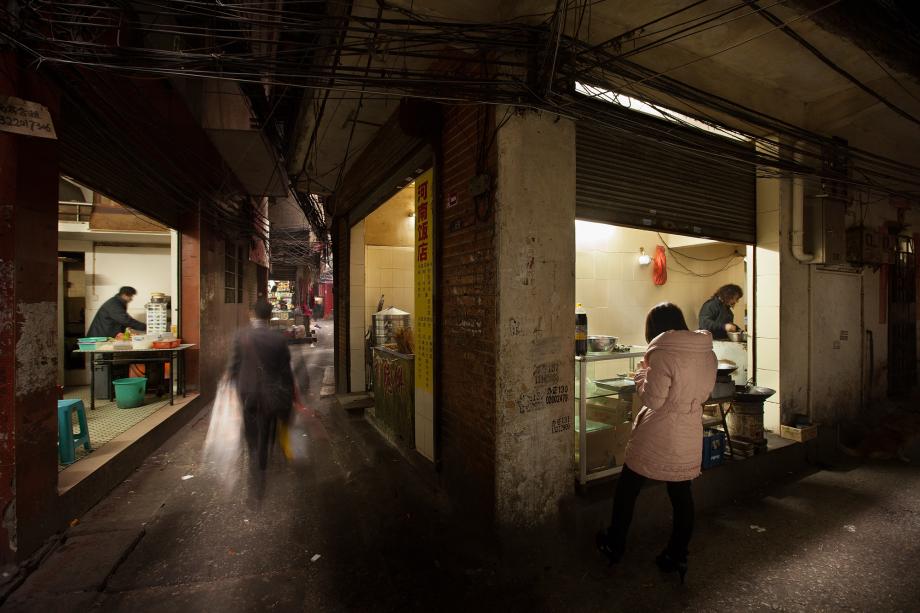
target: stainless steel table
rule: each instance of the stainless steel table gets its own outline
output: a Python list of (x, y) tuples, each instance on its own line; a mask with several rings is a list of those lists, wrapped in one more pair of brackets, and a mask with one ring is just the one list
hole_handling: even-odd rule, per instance
[[(173, 405), (176, 389), (185, 397), (186, 393), (185, 368), (184, 352), (188, 349), (194, 347), (194, 344), (183, 344), (171, 349), (139, 349), (102, 351), (98, 350), (77, 350), (72, 353), (90, 354), (91, 366), (91, 377), (90, 406), (91, 410), (95, 410), (95, 365), (100, 364), (111, 364), (158, 363), (170, 363), (170, 382), (169, 386), (170, 400), (170, 405)], [(181, 366), (176, 377), (176, 362), (181, 360)], [(112, 397), (112, 388), (110, 384), (110, 400)]]

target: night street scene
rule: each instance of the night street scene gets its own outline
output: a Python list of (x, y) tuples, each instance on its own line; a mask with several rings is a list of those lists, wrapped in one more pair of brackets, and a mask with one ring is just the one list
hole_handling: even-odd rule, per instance
[(920, 196), (920, 3), (908, 0), (8, 0), (0, 3), (0, 613), (523, 612), (920, 612), (920, 389), (918, 379)]

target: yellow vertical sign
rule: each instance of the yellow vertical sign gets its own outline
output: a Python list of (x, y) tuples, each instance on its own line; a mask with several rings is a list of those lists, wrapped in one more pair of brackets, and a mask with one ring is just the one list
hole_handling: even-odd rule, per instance
[(430, 169), (416, 178), (415, 254), (415, 387), (432, 394), (434, 375), (433, 342), (433, 309), (435, 233), (434, 228), (435, 191), (433, 171)]

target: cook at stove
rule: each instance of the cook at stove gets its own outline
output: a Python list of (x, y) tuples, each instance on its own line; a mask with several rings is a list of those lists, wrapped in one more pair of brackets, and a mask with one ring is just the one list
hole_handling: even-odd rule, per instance
[(714, 339), (728, 339), (728, 332), (735, 332), (739, 329), (734, 323), (734, 315), (732, 309), (744, 294), (741, 287), (735, 284), (726, 284), (719, 288), (713, 296), (703, 304), (699, 314), (699, 329), (711, 331)]

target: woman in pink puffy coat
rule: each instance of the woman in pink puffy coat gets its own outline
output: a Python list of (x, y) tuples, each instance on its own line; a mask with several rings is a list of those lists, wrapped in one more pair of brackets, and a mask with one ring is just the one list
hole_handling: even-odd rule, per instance
[(668, 545), (656, 559), (656, 563), (663, 572), (678, 572), (682, 583), (687, 570), (687, 554), (694, 521), (694, 507), (690, 481), (699, 475), (702, 456), (702, 404), (708, 399), (715, 383), (717, 362), (713, 349), (711, 332), (705, 331), (689, 331), (681, 311), (675, 304), (663, 303), (651, 309), (646, 320), (646, 336), (649, 346), (635, 376), (637, 391), (643, 406), (636, 417), (626, 451), (625, 460), (615, 493), (611, 524), (608, 530), (597, 535), (597, 546), (612, 564), (618, 562), (622, 555), (636, 500), (642, 485), (648, 479), (665, 481), (673, 509), (673, 530)]

